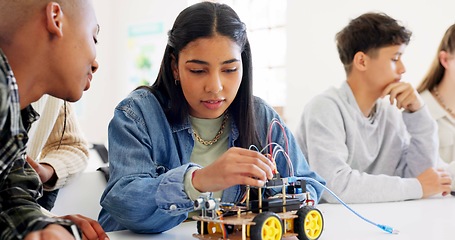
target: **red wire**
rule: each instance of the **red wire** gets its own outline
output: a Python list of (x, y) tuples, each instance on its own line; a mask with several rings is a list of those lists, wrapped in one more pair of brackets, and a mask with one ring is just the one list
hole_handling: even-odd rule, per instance
[(273, 119), (269, 126), (268, 140), (269, 146), (269, 152), (273, 157), (273, 148), (271, 144), (272, 143), (272, 139), (271, 138), (273, 126), (274, 124), (278, 124), (282, 131), (284, 136), (283, 135), (285, 142), (285, 152), (289, 155), (288, 139), (284, 128), (282, 124), (276, 119)]

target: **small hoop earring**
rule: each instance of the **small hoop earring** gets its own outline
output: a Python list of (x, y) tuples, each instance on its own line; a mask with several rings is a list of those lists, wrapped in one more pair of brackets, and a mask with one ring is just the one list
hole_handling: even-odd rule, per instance
[(180, 80), (176, 79), (175, 81), (175, 85), (178, 86), (180, 85)]

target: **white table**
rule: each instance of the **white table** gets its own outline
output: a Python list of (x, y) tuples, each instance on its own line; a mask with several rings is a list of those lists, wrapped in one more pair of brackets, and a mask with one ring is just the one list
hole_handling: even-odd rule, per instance
[[(399, 202), (367, 204), (350, 204), (349, 206), (365, 217), (374, 222), (390, 226), (400, 231), (398, 235), (389, 234), (357, 217), (346, 208), (340, 204), (321, 204), (316, 207), (323, 213), (325, 227), (320, 239), (323, 240), (372, 240), (381, 239), (394, 240), (398, 239), (417, 240), (429, 239), (430, 240), (450, 240), (455, 239), (455, 197), (449, 195), (449, 197)], [(166, 232), (159, 234), (136, 234), (129, 231), (121, 231), (108, 233), (111, 240), (119, 240), (124, 239), (133, 240), (160, 239), (165, 240), (197, 239), (191, 236), (197, 231), (195, 222), (186, 222)]]
[(51, 212), (57, 216), (61, 216), (71, 214), (81, 214), (96, 220), (101, 209), (99, 201), (103, 192), (106, 187), (107, 183), (103, 173), (96, 170), (100, 167), (107, 166), (107, 164), (103, 162), (95, 150), (91, 149), (87, 168), (59, 191), (54, 207)]

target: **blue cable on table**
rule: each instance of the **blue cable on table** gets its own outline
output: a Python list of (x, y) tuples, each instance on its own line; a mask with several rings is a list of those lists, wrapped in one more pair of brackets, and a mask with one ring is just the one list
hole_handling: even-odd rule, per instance
[(297, 177), (298, 179), (302, 179), (308, 181), (310, 181), (317, 184), (321, 186), (326, 190), (334, 197), (344, 206), (356, 215), (365, 221), (373, 225), (378, 227), (382, 230), (388, 233), (394, 234), (398, 234), (399, 232), (398, 230), (386, 225), (376, 223), (364, 217), (358, 213), (350, 207), (343, 201), (333, 192), (327, 187), (319, 182), (311, 178), (305, 177)]

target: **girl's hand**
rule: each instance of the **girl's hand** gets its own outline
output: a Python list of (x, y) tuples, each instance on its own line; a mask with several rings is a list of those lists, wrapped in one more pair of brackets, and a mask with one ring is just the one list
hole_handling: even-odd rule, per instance
[(210, 165), (204, 168), (198, 170), (194, 173), (192, 181), (194, 187), (201, 192), (213, 192), (220, 191), (235, 185), (247, 185), (259, 187), (263, 186), (267, 179), (271, 179), (273, 177), (272, 170), (274, 166), (273, 162), (259, 152), (242, 148), (232, 147), (222, 155), (214, 162)]

